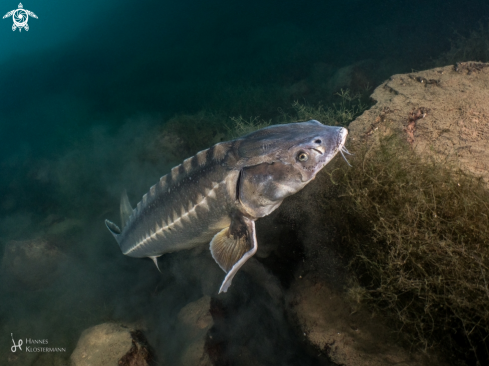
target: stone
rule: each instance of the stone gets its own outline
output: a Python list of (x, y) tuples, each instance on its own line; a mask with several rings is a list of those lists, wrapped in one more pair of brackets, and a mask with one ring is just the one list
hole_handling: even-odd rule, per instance
[(415, 151), (421, 155), (454, 167), (476, 176), (481, 176), (485, 182), (489, 184), (489, 103), (489, 64), (472, 62), (465, 62), (452, 66), (442, 67), (424, 71), (394, 75), (375, 89), (371, 97), (377, 103), (349, 125), (349, 144), (355, 145), (363, 142), (374, 143), (382, 136), (398, 133), (410, 143)]
[(210, 310), (210, 306), (211, 298), (208, 296), (204, 296), (196, 301), (188, 304), (180, 310), (178, 314), (176, 328), (176, 333), (179, 338), (182, 349), (179, 360), (179, 365), (207, 366), (211, 366), (212, 364), (205, 348), (208, 332), (214, 324)]
[(340, 292), (333, 290), (323, 282), (316, 282), (307, 276), (296, 279), (288, 292), (287, 299), (290, 317), (296, 320), (302, 336), (337, 364), (345, 366), (377, 366), (404, 365), (408, 366), (429, 365), (441, 365), (441, 363), (433, 358), (429, 359), (423, 355), (411, 355), (408, 349), (403, 348), (400, 341), (396, 341), (396, 335), (377, 317), (362, 309), (353, 310), (351, 305)]
[(75, 349), (70, 358), (72, 366), (146, 366), (154, 364), (153, 354), (142, 332), (122, 324), (108, 323), (104, 323), (87, 329), (82, 333)]

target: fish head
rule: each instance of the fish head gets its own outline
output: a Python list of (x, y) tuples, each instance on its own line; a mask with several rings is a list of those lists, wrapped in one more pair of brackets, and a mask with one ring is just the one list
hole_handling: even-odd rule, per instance
[(277, 208), (285, 198), (298, 192), (314, 179), (319, 171), (343, 148), (348, 132), (344, 127), (326, 126), (315, 120), (306, 122), (272, 126), (244, 136), (239, 148), (240, 157), (246, 161), (246, 166), (242, 168), (239, 180), (237, 195), (246, 212), (251, 216), (260, 217), (267, 215)]
[(288, 131), (290, 143), (283, 147), (278, 149), (277, 162), (282, 164), (291, 166), (299, 179), (297, 184), (304, 186), (315, 178), (316, 174), (329, 163), (340, 150), (344, 146), (348, 132), (346, 128), (334, 126), (326, 126), (317, 121), (313, 120), (308, 122), (302, 123), (301, 126), (304, 130), (295, 131), (295, 129)]

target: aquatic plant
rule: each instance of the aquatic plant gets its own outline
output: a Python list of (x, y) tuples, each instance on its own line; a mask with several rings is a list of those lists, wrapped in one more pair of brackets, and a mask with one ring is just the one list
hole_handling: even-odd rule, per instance
[(155, 146), (167, 156), (171, 156), (175, 161), (182, 160), (189, 156), (193, 155), (200, 150), (207, 148), (218, 142), (233, 139), (246, 134), (273, 124), (294, 122), (315, 119), (327, 125), (338, 126), (347, 126), (350, 122), (369, 107), (360, 94), (353, 94), (348, 90), (342, 90), (335, 94), (336, 102), (325, 107), (321, 104), (313, 106), (295, 101), (287, 112), (281, 109), (276, 112), (274, 118), (263, 119), (258, 116), (232, 116), (219, 112), (210, 112), (203, 110), (193, 114), (182, 114), (173, 116), (162, 126), (160, 134)]
[(228, 135), (231, 139), (234, 138), (245, 135), (259, 129), (264, 128), (272, 124), (271, 120), (268, 121), (260, 120), (259, 117), (252, 117), (248, 119), (243, 118), (241, 115), (237, 117), (231, 117), (232, 125), (227, 127)]
[(413, 345), (426, 349), (436, 345), (447, 349), (449, 354), (474, 364), (480, 364), (489, 356), (489, 192), (483, 181), (455, 169), (440, 165), (416, 155), (406, 143), (396, 136), (382, 138), (378, 147), (363, 147), (357, 150), (351, 162), (354, 167), (336, 169), (331, 177), (337, 186), (338, 198), (324, 200), (331, 210), (341, 205), (344, 214), (335, 223), (345, 245), (349, 246), (351, 261), (350, 265), (356, 284), (350, 290), (350, 297), (372, 308), (377, 312), (390, 316), (398, 331), (408, 335)]
[(324, 107), (321, 103), (314, 107), (299, 103), (298, 101), (295, 101), (292, 106), (295, 112), (295, 119), (304, 121), (306, 120), (315, 119), (320, 121), (324, 124), (329, 125), (346, 126), (358, 116), (366, 110), (368, 106), (362, 99), (361, 94), (352, 94), (350, 90), (345, 90), (341, 89), (336, 95), (338, 101), (326, 107)]
[(472, 30), (469, 34), (464, 36), (461, 33), (455, 32), (455, 38), (450, 40), (450, 50), (444, 53), (434, 61), (436, 66), (444, 66), (448, 64), (454, 64), (461, 61), (474, 61), (489, 62), (489, 24), (485, 27), (483, 23), (479, 23), (478, 29)]
[(200, 150), (206, 149), (214, 144), (224, 140), (226, 136), (226, 131), (223, 127), (223, 123), (227, 117), (219, 113), (213, 113), (205, 111), (199, 111), (198, 113), (192, 114), (180, 114), (174, 116), (164, 123), (156, 142), (156, 147), (162, 151), (164, 156), (172, 158), (175, 162), (180, 161), (194, 154)]

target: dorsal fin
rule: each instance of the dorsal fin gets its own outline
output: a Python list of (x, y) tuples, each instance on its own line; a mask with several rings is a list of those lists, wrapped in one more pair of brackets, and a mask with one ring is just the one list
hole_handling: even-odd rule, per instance
[(128, 198), (127, 192), (128, 191), (124, 190), (121, 197), (120, 209), (121, 219), (121, 224), (122, 228), (124, 228), (128, 221), (133, 211), (133, 208), (132, 208)]

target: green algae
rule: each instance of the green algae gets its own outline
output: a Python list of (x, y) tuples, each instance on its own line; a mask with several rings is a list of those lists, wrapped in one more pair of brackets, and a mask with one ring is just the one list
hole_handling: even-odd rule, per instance
[(349, 290), (351, 298), (388, 317), (397, 331), (408, 336), (415, 349), (443, 348), (457, 359), (479, 364), (488, 356), (489, 314), (489, 192), (484, 181), (458, 170), (432, 162), (428, 157), (419, 157), (399, 136), (381, 138), (379, 146), (360, 147), (351, 161), (352, 168), (339, 168), (333, 171), (332, 179), (336, 183), (338, 197), (324, 202), (332, 212), (343, 210), (341, 217), (335, 224), (349, 252), (353, 284)]

